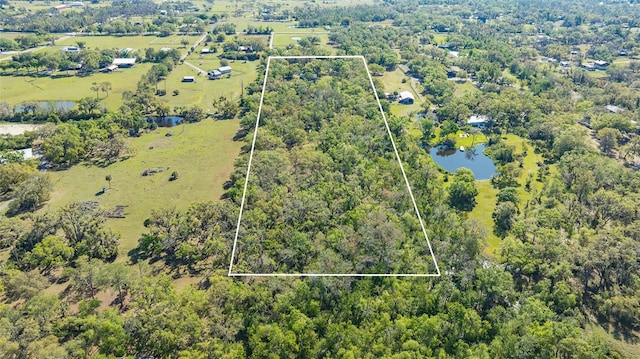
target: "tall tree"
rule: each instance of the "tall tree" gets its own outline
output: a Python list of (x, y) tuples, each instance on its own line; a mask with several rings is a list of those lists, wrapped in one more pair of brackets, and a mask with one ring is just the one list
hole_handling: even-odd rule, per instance
[(473, 173), (470, 169), (464, 168), (459, 168), (455, 173), (453, 181), (448, 190), (449, 196), (449, 204), (454, 208), (464, 211), (472, 211), (476, 204), (476, 197), (478, 193), (475, 183)]

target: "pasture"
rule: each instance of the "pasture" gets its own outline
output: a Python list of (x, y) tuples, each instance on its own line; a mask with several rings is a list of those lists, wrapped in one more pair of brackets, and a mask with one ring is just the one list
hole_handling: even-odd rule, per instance
[(70, 37), (56, 42), (56, 46), (50, 47), (60, 49), (65, 46), (74, 46), (79, 42), (83, 42), (86, 48), (113, 49), (112, 48), (118, 49), (131, 48), (134, 50), (140, 50), (144, 51), (145, 48), (151, 48), (158, 49), (164, 47), (183, 49), (182, 53), (187, 50), (180, 42), (186, 38), (190, 44), (195, 43), (200, 37), (200, 35), (179, 35), (175, 34), (170, 36), (162, 37), (151, 35), (113, 36), (97, 36), (86, 35)]
[(119, 69), (111, 73), (96, 73), (86, 76), (64, 75), (66, 72), (60, 72), (60, 77), (2, 76), (0, 83), (0, 90), (3, 100), (13, 105), (29, 101), (77, 101), (84, 97), (93, 97), (97, 94), (91, 90), (92, 83), (111, 82), (112, 90), (107, 93), (99, 93), (103, 105), (109, 109), (117, 109), (122, 103), (122, 92), (129, 90), (135, 90), (137, 81), (151, 68), (152, 64), (139, 64), (129, 69)]
[[(177, 66), (168, 76), (166, 82), (167, 95), (161, 98), (173, 106), (199, 105), (206, 111), (211, 109), (213, 100), (223, 96), (229, 99), (239, 99), (245, 86), (256, 79), (259, 61), (228, 61), (233, 70), (230, 76), (225, 75), (219, 80), (209, 80), (206, 74), (199, 75), (197, 70), (185, 64)], [(200, 55), (199, 50), (186, 57), (186, 62), (205, 71), (209, 71), (220, 67), (220, 60), (215, 54), (205, 55)], [(196, 82), (182, 82), (183, 76), (196, 76)], [(173, 96), (173, 90), (179, 90), (179, 95)], [(160, 83), (159, 88), (163, 88), (164, 84)]]
[[(111, 211), (118, 205), (127, 206), (124, 212), (125, 218), (109, 219), (105, 225), (114, 231), (122, 234), (120, 249), (120, 260), (124, 258), (129, 251), (137, 246), (137, 241), (145, 230), (143, 222), (154, 209), (171, 208), (186, 209), (191, 203), (209, 200), (218, 200), (223, 192), (223, 184), (229, 177), (233, 169), (234, 160), (240, 151), (243, 142), (237, 142), (232, 139), (240, 127), (238, 120), (220, 121), (207, 119), (198, 123), (181, 125), (171, 128), (160, 128), (139, 138), (128, 138), (128, 144), (137, 154), (126, 160), (104, 167), (82, 164), (74, 166), (66, 170), (49, 172), (54, 183), (54, 193), (41, 211), (55, 210), (70, 203), (80, 201), (98, 201), (103, 209)], [(147, 176), (142, 176), (142, 171), (152, 168), (162, 169), (162, 172)], [(169, 181), (170, 174), (174, 171), (178, 171), (180, 177), (174, 181)], [(111, 188), (105, 179), (107, 175), (112, 175)], [(103, 186), (108, 188), (103, 195), (97, 195)], [(173, 136), (167, 137), (169, 131)]]

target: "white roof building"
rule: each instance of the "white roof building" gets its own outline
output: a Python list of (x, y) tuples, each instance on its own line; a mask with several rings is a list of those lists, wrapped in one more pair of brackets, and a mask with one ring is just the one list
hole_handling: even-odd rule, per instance
[(415, 99), (412, 93), (408, 91), (402, 91), (404, 92), (400, 92), (398, 96), (400, 104), (401, 103), (409, 103), (409, 104), (413, 103)]
[(129, 67), (133, 66), (136, 62), (136, 58), (114, 58), (112, 64), (117, 66), (120, 67)]
[(619, 113), (624, 111), (624, 109), (620, 107), (613, 105), (606, 105), (605, 108), (612, 113)]
[(467, 121), (467, 124), (471, 126), (478, 127), (483, 127), (487, 126), (490, 120), (487, 116), (481, 115), (471, 115)]

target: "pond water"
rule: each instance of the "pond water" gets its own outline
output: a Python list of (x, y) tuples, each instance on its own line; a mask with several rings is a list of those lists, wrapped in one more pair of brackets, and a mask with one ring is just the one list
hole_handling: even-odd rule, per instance
[(474, 174), (475, 180), (484, 180), (489, 179), (496, 174), (496, 167), (491, 158), (482, 153), (486, 147), (484, 143), (472, 149), (467, 149), (461, 152), (459, 149), (451, 150), (438, 147), (430, 147), (429, 152), (434, 161), (448, 171), (454, 173), (457, 169), (462, 167), (469, 168)]
[(179, 116), (165, 116), (164, 118), (160, 117), (148, 117), (147, 120), (149, 122), (154, 122), (160, 127), (172, 127), (182, 123), (184, 119), (183, 117)]
[[(47, 111), (67, 111), (75, 106), (77, 102), (71, 101), (41, 101), (37, 102), (33, 102), (41, 109)], [(14, 112), (20, 112), (24, 111), (26, 103), (14, 106)]]

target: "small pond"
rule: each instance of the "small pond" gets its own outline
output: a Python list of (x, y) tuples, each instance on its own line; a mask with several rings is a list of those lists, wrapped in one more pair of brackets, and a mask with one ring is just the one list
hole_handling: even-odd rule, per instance
[(474, 174), (476, 180), (485, 180), (489, 179), (496, 174), (496, 167), (491, 159), (483, 153), (486, 146), (484, 143), (473, 148), (462, 151), (458, 149), (444, 149), (440, 147), (430, 147), (429, 152), (434, 161), (448, 171), (454, 173), (458, 168), (465, 167), (470, 169)]
[(184, 119), (183, 117), (179, 116), (166, 116), (164, 117), (148, 117), (147, 120), (149, 122), (154, 122), (160, 127), (172, 127), (182, 123)]
[[(76, 102), (72, 101), (41, 101), (37, 102), (32, 102), (38, 106), (38, 108), (47, 111), (68, 111), (76, 105)], [(14, 107), (14, 112), (24, 112), (27, 103), (23, 103)]]

